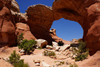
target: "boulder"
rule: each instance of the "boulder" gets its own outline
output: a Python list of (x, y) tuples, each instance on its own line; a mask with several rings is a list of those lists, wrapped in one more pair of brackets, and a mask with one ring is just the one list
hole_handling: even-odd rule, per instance
[(54, 50), (59, 51), (60, 47), (61, 46), (56, 46)]
[(59, 45), (58, 44), (57, 42), (52, 42), (53, 48), (53, 49), (57, 49), (55, 48)]
[(35, 63), (35, 66), (40, 66), (40, 63)]
[(43, 48), (44, 46), (45, 48), (48, 43), (46, 40), (42, 39), (36, 39), (35, 41), (37, 42), (36, 46), (37, 44), (37, 47), (42, 47)]
[(47, 45), (46, 48), (49, 49), (53, 49), (53, 47), (49, 45)]
[(42, 62), (43, 67), (50, 67), (50, 65), (43, 61)]
[(24, 53), (26, 51), (22, 49), (23, 50), (18, 51), (21, 53)]
[(66, 45), (61, 46), (59, 50), (60, 51), (64, 51), (70, 47), (70, 45), (68, 44), (64, 44)]

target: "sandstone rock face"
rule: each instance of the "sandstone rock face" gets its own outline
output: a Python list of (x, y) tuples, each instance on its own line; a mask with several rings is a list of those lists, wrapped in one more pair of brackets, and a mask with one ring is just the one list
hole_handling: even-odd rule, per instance
[(34, 33), (34, 35), (38, 40), (40, 38), (45, 39), (49, 42), (47, 43), (51, 45), (52, 43), (52, 39), (50, 35), (49, 34), (49, 30), (54, 20), (53, 16), (53, 12), (51, 7), (49, 7), (42, 5), (32, 5), (34, 6), (30, 6), (27, 10), (26, 13), (27, 11), (28, 21), (27, 22), (30, 27), (30, 29), (32, 33), (33, 35)]
[(36, 39), (34, 35), (30, 32), (30, 29), (28, 25), (24, 23), (16, 23), (16, 34), (17, 36), (21, 34), (21, 33), (25, 34), (23, 35), (24, 39), (30, 40), (35, 39)]
[(77, 63), (79, 67), (100, 67), (100, 51), (97, 51), (94, 55), (87, 59), (82, 61), (78, 62)]
[(15, 12), (20, 12), (19, 6), (17, 2), (14, 0), (11, 1), (11, 6), (10, 10), (14, 11)]
[(70, 45), (68, 44), (61, 46), (59, 50), (60, 51), (64, 51), (70, 47)]
[[(8, 9), (10, 8), (3, 5), (9, 5), (10, 6), (10, 4), (8, 4), (8, 0), (6, 4), (6, 1), (4, 1), (4, 2), (0, 0), (0, 4), (1, 2), (0, 7), (1, 5), (0, 10), (0, 47), (6, 45), (11, 46), (15, 44), (16, 42), (15, 43), (16, 38), (15, 31), (15, 27), (14, 24), (15, 26), (13, 19), (12, 21), (12, 16), (10, 10)], [(11, 0), (9, 0), (9, 1), (10, 1)]]

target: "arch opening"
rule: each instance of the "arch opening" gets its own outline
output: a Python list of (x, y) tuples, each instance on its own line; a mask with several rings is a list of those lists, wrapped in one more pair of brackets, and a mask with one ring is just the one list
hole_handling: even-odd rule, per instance
[(64, 40), (69, 41), (73, 40), (71, 39), (76, 39), (83, 38), (83, 29), (79, 23), (74, 21), (63, 19), (65, 18), (61, 18), (61, 19), (54, 21), (50, 29), (51, 30), (52, 29), (56, 29), (56, 35)]

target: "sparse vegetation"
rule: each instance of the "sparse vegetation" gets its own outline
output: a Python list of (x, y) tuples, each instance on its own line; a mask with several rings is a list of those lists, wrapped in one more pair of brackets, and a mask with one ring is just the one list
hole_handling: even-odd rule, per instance
[(22, 36), (25, 34), (21, 33), (17, 38), (17, 41), (19, 45), (22, 41), (24, 37)]
[(77, 67), (79, 66), (75, 63), (73, 64), (71, 64), (70, 67)]
[(79, 54), (76, 58), (75, 56), (75, 61), (80, 61), (81, 59), (81, 61), (87, 58), (88, 54), (89, 54), (88, 51), (82, 54)]
[(45, 56), (55, 56), (56, 55), (55, 52), (46, 50), (43, 52), (44, 57)]
[(35, 46), (37, 42), (34, 40), (28, 40), (26, 39), (22, 41), (18, 47), (20, 48), (18, 49), (22, 49), (26, 51), (24, 52), (27, 54), (31, 53), (29, 52), (35, 49), (32, 47)]
[(24, 64), (24, 60), (20, 60), (20, 58), (19, 54), (16, 53), (16, 51), (13, 51), (13, 52), (9, 58), (8, 62), (9, 62), (13, 65), (15, 66), (13, 67), (29, 67), (28, 64)]
[(37, 48), (40, 49), (42, 49), (42, 47)]
[(8, 62), (12, 63), (10, 64), (15, 64), (15, 63), (19, 62), (20, 58), (19, 54), (16, 53), (16, 51), (13, 51), (13, 52), (9, 58)]
[(59, 41), (58, 44), (59, 46), (63, 46), (65, 44), (61, 41)]
[(59, 63), (58, 66), (62, 65), (66, 62), (63, 61)]
[[(77, 44), (71, 44), (71, 45), (73, 49), (73, 54), (78, 56), (75, 57), (75, 61), (80, 61), (81, 59), (81, 61), (87, 58), (87, 57), (89, 53), (89, 51), (86, 47), (86, 43), (82, 41), (78, 41), (80, 42)], [(77, 48), (77, 49), (76, 50), (76, 48)]]
[(14, 64), (14, 67), (29, 67), (27, 63), (25, 65), (24, 60), (20, 60), (20, 61)]

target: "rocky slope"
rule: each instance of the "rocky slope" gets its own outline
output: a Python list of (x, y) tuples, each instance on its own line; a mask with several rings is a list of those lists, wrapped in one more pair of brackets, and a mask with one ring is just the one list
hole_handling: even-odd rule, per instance
[(64, 40), (56, 35), (56, 29), (52, 29), (49, 31), (51, 38), (52, 36), (52, 40), (56, 42), (62, 41), (64, 44), (71, 44), (71, 41), (68, 41)]

